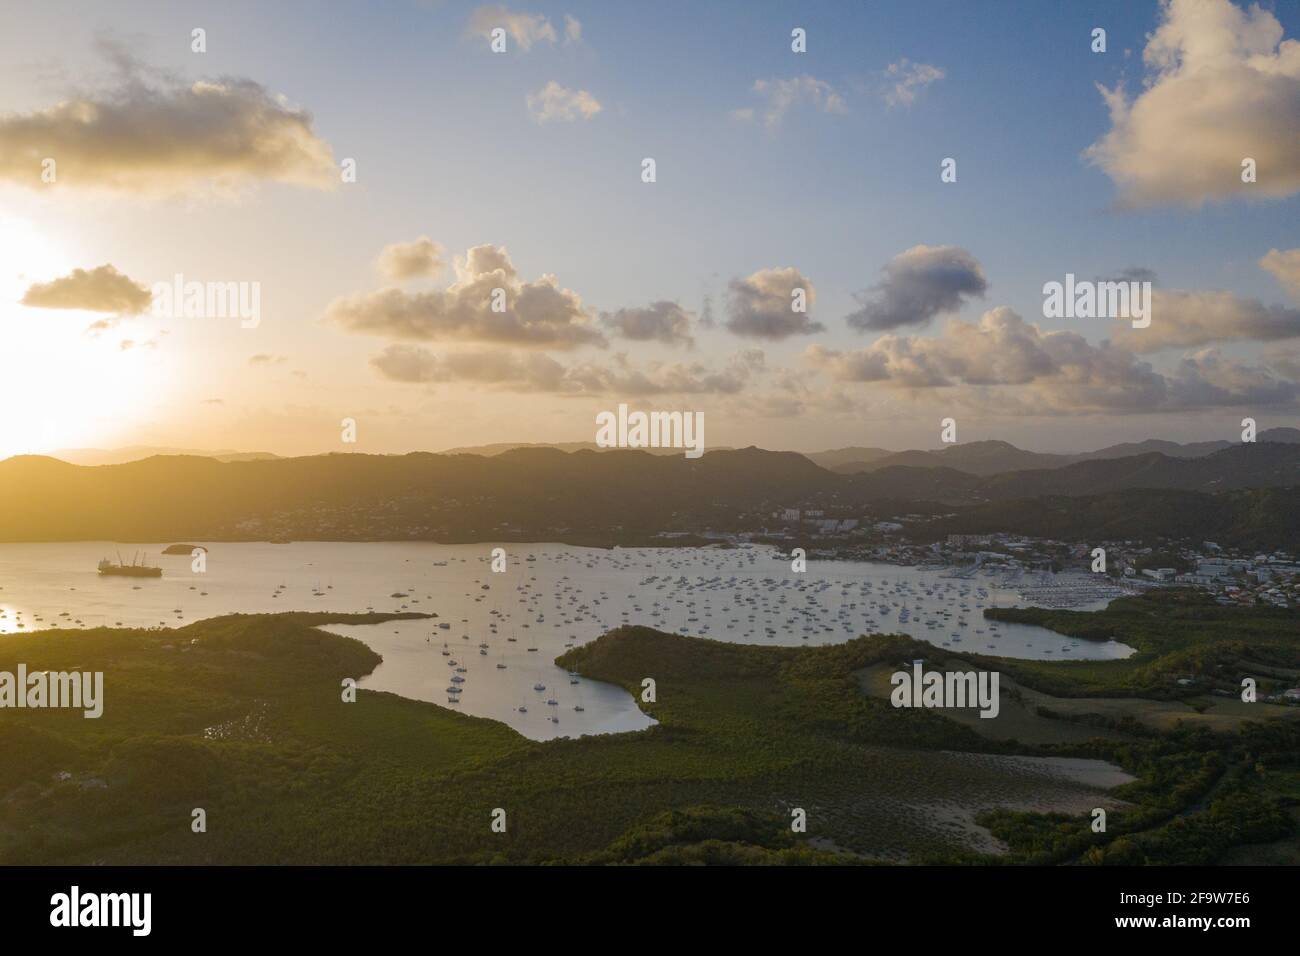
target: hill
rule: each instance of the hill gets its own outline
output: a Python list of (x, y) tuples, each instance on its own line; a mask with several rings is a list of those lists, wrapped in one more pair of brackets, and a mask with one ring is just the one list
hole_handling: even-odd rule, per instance
[(858, 510), (883, 501), (914, 501), (956, 506), (1039, 498), (1086, 497), (1139, 489), (1212, 492), (1300, 485), (1300, 444), (1261, 443), (1236, 446), (1200, 459), (1176, 459), (1156, 453), (981, 477), (952, 468), (896, 465), (846, 476), (825, 470), (799, 454), (752, 448), (709, 452), (697, 460), (625, 450), (563, 452), (553, 448), (515, 449), (491, 457), (418, 453), (401, 456), (342, 454), (298, 458), (223, 462), (198, 456), (159, 456), (118, 465), (76, 466), (52, 458), (21, 456), (0, 462), (0, 541), (91, 540), (147, 541), (305, 539), (330, 540), (565, 540), (577, 543), (632, 544), (664, 531), (748, 530), (765, 525), (777, 509), (800, 506)]
[(869, 460), (859, 459), (838, 464), (832, 469), (843, 474), (877, 470), (894, 466), (933, 467), (948, 468), (979, 476), (988, 476), (1004, 472), (1060, 467), (1073, 461), (1071, 456), (1046, 454), (1025, 451), (1003, 441), (978, 441), (952, 445), (936, 451), (908, 451), (885, 455)]
[(1153, 489), (1136, 489), (1082, 497), (1050, 496), (993, 502), (962, 509), (956, 515), (918, 527), (912, 532), (923, 540), (935, 540), (950, 534), (1007, 533), (1069, 541), (1136, 540), (1151, 542), (1164, 538), (1216, 542), (1223, 546), (1262, 552), (1293, 548), (1300, 539), (1300, 495), (1294, 489), (1268, 488), (1215, 493)]
[(624, 450), (567, 454), (553, 449), (517, 449), (492, 457), (415, 453), (403, 456), (333, 455), (262, 461), (221, 462), (201, 457), (156, 457), (119, 465), (79, 467), (50, 458), (22, 456), (0, 462), (0, 538), (7, 540), (255, 540), (279, 536), (342, 540), (377, 539), (487, 540), (521, 530), (540, 532), (589, 531), (606, 537), (690, 525), (693, 517), (771, 506), (831, 492), (839, 479), (796, 453), (777, 453), (751, 449), (711, 452), (696, 460)]
[(58, 450), (49, 456), (71, 464), (90, 466), (112, 464), (120, 464), (156, 456), (193, 456), (210, 458), (220, 461), (273, 460), (279, 456), (266, 452), (243, 452), (232, 450), (203, 450), (148, 446), (128, 446), (114, 449), (79, 448)]
[[(549, 449), (569, 453), (582, 451), (603, 452), (619, 450), (599, 446), (593, 442), (541, 443), (517, 442), (504, 442), (477, 446), (461, 446), (448, 449), (438, 453), (445, 455), (476, 455), (484, 457), (494, 457), (509, 451), (521, 449)], [(682, 450), (678, 448), (646, 448), (642, 450), (651, 455), (673, 456), (682, 456)], [(713, 451), (734, 450), (726, 446), (710, 446)]]
[[(332, 619), (374, 624), (390, 615), (283, 614), (216, 618), (173, 630), (42, 631), (0, 647), (0, 669), (97, 670), (106, 673), (106, 707), (97, 721), (73, 711), (12, 710), (0, 725), (0, 864), (856, 863), (874, 860), (996, 863), (976, 815), (1007, 843), (1003, 863), (1068, 863), (1100, 855), (1116, 862), (1212, 862), (1233, 847), (1287, 836), (1287, 782), (1295, 773), (1299, 720), (1259, 720), (1222, 734), (1107, 727), (1089, 739), (1086, 700), (1070, 716), (1039, 714), (1039, 743), (989, 739), (940, 711), (896, 708), (861, 687), (862, 672), (923, 656), (939, 667), (937, 648), (898, 636), (875, 635), (825, 647), (759, 647), (677, 636), (642, 627), (621, 627), (559, 658), (560, 667), (639, 692), (643, 676), (655, 675), (659, 700), (641, 704), (659, 723), (644, 732), (534, 742), (497, 723), (363, 687), (352, 704), (341, 701), (340, 681), (369, 674), (380, 658), (363, 643), (317, 629)], [(1231, 686), (1239, 674), (1298, 667), (1293, 614), (1216, 607), (1169, 595), (1119, 602), (1111, 613), (1043, 612), (1040, 621), (1070, 634), (1113, 633), (1142, 650), (1132, 660), (1067, 664), (956, 656), (941, 661), (954, 670), (1000, 668), (1022, 686), (1054, 695), (1129, 698), (1150, 694), (1195, 699), (1205, 688), (1182, 688), (1171, 677), (1190, 673)], [(1025, 760), (1029, 755), (1101, 758), (1117, 762), (1139, 779), (1114, 792), (1056, 776)], [(1107, 834), (1092, 834), (1086, 807), (1110, 807)], [(200, 840), (190, 831), (191, 809), (205, 807), (211, 827)], [(807, 808), (808, 834), (791, 833), (789, 808)], [(491, 831), (491, 812), (499, 806), (508, 814), (505, 834)], [(1054, 814), (1023, 812), (1026, 807), (1062, 807)], [(1262, 764), (1270, 774), (1239, 774)]]
[(1033, 497), (1044, 495), (1085, 495), (1132, 488), (1155, 488), (1212, 491), (1257, 487), (1273, 487), (1300, 484), (1300, 445), (1262, 442), (1253, 444), (1238, 444), (1199, 458), (1171, 458), (1157, 452), (1123, 458), (1084, 461), (1058, 468), (993, 475), (983, 483), (980, 490), (990, 498)]
[[(843, 448), (805, 454), (805, 457), (824, 468), (839, 471), (844, 465), (865, 465), (897, 453), (881, 448), (852, 446)], [(854, 467), (853, 471), (863, 469)]]
[[(1199, 458), (1236, 447), (1240, 442), (1214, 441), (1181, 444), (1169, 441), (1152, 439), (1139, 442), (1123, 443), (1093, 451), (1075, 454), (1051, 454), (1026, 451), (1004, 441), (980, 441), (951, 445), (939, 450), (894, 452), (872, 448), (849, 448), (828, 452), (813, 453), (806, 456), (825, 467), (842, 474), (852, 474), (900, 465), (919, 467), (944, 467), (986, 477), (1006, 472), (1060, 468), (1079, 462), (1134, 457), (1155, 453), (1171, 458)], [(1257, 443), (1300, 444), (1300, 429), (1280, 427), (1259, 432)]]

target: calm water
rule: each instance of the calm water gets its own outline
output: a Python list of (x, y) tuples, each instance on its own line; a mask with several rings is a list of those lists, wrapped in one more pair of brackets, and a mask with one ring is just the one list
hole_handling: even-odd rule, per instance
[(94, 568), (101, 557), (129, 551), (107, 543), (0, 544), (0, 634), (20, 635), (46, 627), (175, 626), (231, 612), (257, 613), (293, 610), (426, 612), (438, 618), (362, 626), (332, 625), (328, 630), (362, 639), (385, 659), (361, 684), (502, 721), (533, 739), (642, 729), (652, 723), (623, 689), (570, 676), (552, 663), (558, 655), (623, 623), (641, 624), (672, 632), (742, 643), (791, 645), (837, 643), (871, 631), (900, 632), (957, 650), (1016, 658), (1105, 659), (1129, 656), (1133, 649), (1119, 643), (1077, 642), (1037, 627), (985, 621), (982, 609), (1028, 603), (1020, 589), (1076, 592), (1077, 607), (1101, 606), (1085, 578), (1054, 577), (1010, 582), (983, 572), (954, 577), (950, 572), (867, 563), (810, 561), (799, 575), (770, 549), (588, 549), (559, 545), (506, 545), (508, 571), (491, 573), (491, 544), (448, 546), (419, 543), (210, 543), (206, 573), (194, 574), (189, 556), (161, 556), (162, 544), (142, 547), (165, 570), (162, 579), (100, 577)]

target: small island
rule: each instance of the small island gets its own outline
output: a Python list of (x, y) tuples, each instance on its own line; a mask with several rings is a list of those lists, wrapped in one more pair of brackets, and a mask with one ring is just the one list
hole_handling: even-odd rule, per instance
[(189, 544), (178, 544), (171, 544), (161, 552), (165, 555), (192, 555), (195, 549), (206, 552), (206, 547)]

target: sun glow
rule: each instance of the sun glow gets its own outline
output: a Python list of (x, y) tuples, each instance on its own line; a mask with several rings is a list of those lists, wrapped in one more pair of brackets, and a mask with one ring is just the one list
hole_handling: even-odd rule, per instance
[(81, 263), (71, 263), (55, 244), (24, 220), (0, 216), (0, 459), (17, 454), (44, 454), (62, 448), (104, 444), (113, 440), (136, 416), (150, 408), (150, 393), (157, 393), (157, 374), (145, 369), (147, 358), (122, 348), (123, 331), (111, 323), (112, 317), (84, 311), (40, 309), (19, 304), (30, 285), (66, 274)]

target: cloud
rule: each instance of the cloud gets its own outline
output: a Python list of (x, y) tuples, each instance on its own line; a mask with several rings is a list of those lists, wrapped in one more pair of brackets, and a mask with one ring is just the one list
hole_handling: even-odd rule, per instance
[(150, 291), (116, 270), (110, 263), (91, 270), (76, 269), (68, 275), (48, 282), (33, 284), (26, 292), (20, 304), (40, 308), (81, 310), (122, 315), (138, 315), (149, 307), (152, 297)]
[(442, 246), (427, 237), (422, 236), (412, 241), (394, 243), (385, 247), (379, 256), (378, 267), (386, 277), (398, 281), (435, 276), (441, 272), (444, 267), (443, 257), (445, 252)]
[[(845, 103), (839, 93), (828, 83), (808, 75), (789, 78), (758, 79), (753, 86), (753, 92), (767, 102), (762, 114), (764, 125), (770, 131), (775, 131), (781, 124), (787, 112), (794, 108), (806, 105), (822, 113), (840, 114), (848, 112)], [(756, 115), (753, 107), (732, 111), (733, 118), (743, 121), (752, 121)]]
[[(161, 343), (162, 337), (168, 333), (164, 330), (146, 340), (140, 342), (130, 339), (124, 339), (119, 342), (119, 350), (123, 352), (128, 351), (134, 348), (151, 349), (157, 349)], [(96, 322), (96, 327), (100, 324)]]
[(407, 345), (392, 345), (371, 359), (371, 363), (384, 377), (394, 381), (412, 383), (433, 383), (464, 382), (502, 387), (523, 391), (556, 391), (563, 378), (564, 368), (549, 356), (534, 353), (490, 352), (456, 353), (439, 356), (424, 348)]
[(283, 364), (288, 359), (282, 355), (275, 355), (263, 353), (251, 355), (247, 362), (251, 366), (266, 366)]
[(746, 350), (736, 354), (719, 368), (711, 368), (700, 363), (650, 363), (639, 369), (620, 353), (605, 363), (585, 362), (567, 368), (547, 355), (501, 351), (436, 354), (421, 346), (391, 345), (370, 362), (387, 379), (399, 382), (433, 384), (458, 383), (516, 392), (545, 392), (563, 396), (604, 395), (635, 397), (669, 394), (737, 394), (763, 369), (763, 354), (757, 350)]
[(1096, 277), (1095, 282), (1150, 282), (1155, 283), (1158, 277), (1154, 270), (1144, 267), (1126, 267), (1113, 275)]
[(557, 120), (571, 122), (580, 119), (589, 120), (602, 111), (602, 105), (587, 90), (571, 90), (552, 80), (535, 93), (527, 93), (526, 102), (530, 115), (539, 124)]
[(1292, 299), (1300, 305), (1300, 248), (1287, 250), (1271, 249), (1259, 262), (1260, 267), (1271, 273)]
[[(456, 279), (447, 289), (413, 293), (393, 288), (334, 301), (327, 309), (326, 318), (349, 331), (403, 340), (481, 342), (540, 348), (572, 348), (584, 345), (606, 346), (606, 339), (593, 325), (577, 293), (561, 288), (555, 275), (544, 275), (532, 282), (522, 281), (504, 248), (480, 244), (454, 260)], [(494, 302), (499, 302), (504, 311), (493, 311)]]
[(645, 307), (620, 309), (615, 312), (602, 313), (601, 322), (621, 337), (636, 341), (656, 341), (669, 344), (693, 345), (693, 339), (690, 333), (692, 316), (676, 303), (668, 301), (657, 301)]
[(1192, 348), (1212, 343), (1238, 340), (1261, 341), (1277, 341), (1300, 336), (1300, 310), (1279, 305), (1266, 305), (1255, 299), (1239, 297), (1224, 290), (1192, 292), (1180, 290), (1155, 290), (1152, 294), (1150, 326), (1141, 330), (1123, 326), (1115, 334), (1116, 342), (1133, 351), (1147, 353), (1170, 348)]
[(1169, 380), (1169, 405), (1178, 408), (1225, 407), (1242, 405), (1283, 406), (1294, 403), (1300, 392), (1300, 383), (1278, 377), (1271, 369), (1249, 365), (1226, 358), (1215, 349), (1204, 349), (1182, 359)]
[(884, 335), (867, 348), (842, 353), (813, 345), (807, 354), (814, 364), (822, 366), (838, 381), (885, 382), (907, 388), (930, 388), (961, 384), (983, 385), (990, 384), (1022, 385), (1055, 371), (1069, 355), (1087, 354), (1084, 340), (1073, 332), (1041, 332), (1037, 326), (1027, 324), (1009, 308), (1001, 307), (986, 312), (977, 324), (950, 322), (942, 338)]
[(58, 188), (85, 188), (140, 194), (171, 194), (206, 189), (227, 190), (259, 179), (329, 189), (339, 181), (329, 146), (312, 130), (312, 116), (249, 79), (226, 77), (188, 82), (147, 69), (127, 54), (109, 49), (118, 69), (117, 85), (103, 92), (73, 96), (43, 110), (0, 117), (0, 179), (40, 189), (43, 159), (54, 159)]
[(763, 269), (743, 279), (732, 279), (729, 285), (726, 328), (739, 336), (777, 340), (800, 334), (812, 334), (826, 329), (821, 323), (810, 320), (808, 313), (794, 311), (796, 289), (804, 290), (806, 310), (812, 308), (816, 299), (814, 285), (794, 267)]
[[(545, 42), (553, 44), (558, 40), (556, 30), (545, 15), (513, 11), (502, 5), (487, 5), (476, 8), (471, 14), (467, 28), (468, 35), (490, 39), (492, 30), (498, 28), (504, 28), (520, 49), (526, 52), (530, 50), (534, 43)], [(579, 23), (578, 30), (580, 36), (581, 28)]]
[(946, 74), (943, 69), (929, 64), (917, 63), (903, 58), (887, 66), (885, 73), (890, 85), (883, 95), (889, 107), (911, 106), (920, 94), (927, 86), (944, 78)]
[(987, 281), (977, 260), (967, 250), (954, 246), (933, 246), (917, 245), (894, 257), (882, 268), (883, 278), (869, 293), (860, 293), (856, 297), (863, 307), (846, 318), (849, 326), (862, 331), (883, 331), (910, 325), (924, 325), (937, 315), (958, 310), (967, 298), (983, 295), (987, 288)]
[[(1300, 128), (1300, 41), (1283, 39), (1283, 28), (1272, 13), (1256, 5), (1244, 10), (1225, 0), (1162, 0), (1160, 26), (1150, 35), (1143, 55), (1147, 70), (1143, 92), (1131, 99), (1120, 85), (1110, 88), (1098, 86), (1111, 116), (1111, 130), (1084, 152), (1086, 160), (1102, 169), (1118, 187), (1122, 203), (1129, 206), (1170, 205), (1200, 206), (1204, 201), (1239, 195), (1280, 198), (1300, 190), (1300, 146), (1294, 132)], [(1248, 157), (1257, 161), (1258, 182), (1242, 183), (1242, 160)]]
[(862, 350), (838, 351), (814, 345), (805, 350), (805, 361), (838, 382), (874, 383), (915, 394), (941, 389), (954, 391), (953, 400), (974, 402), (982, 399), (986, 408), (1000, 412), (1024, 414), (1093, 413), (1111, 411), (1164, 411), (1240, 405), (1295, 403), (1300, 386), (1268, 369), (1237, 363), (1209, 349), (1184, 358), (1169, 374), (1162, 374), (1127, 350), (1105, 341), (1095, 347), (1073, 331), (1045, 331), (1003, 306), (987, 311), (977, 323), (950, 321), (940, 337), (886, 335)]
[(564, 18), (565, 24), (565, 42), (573, 44), (582, 43), (582, 24), (578, 19), (566, 13)]
[(609, 364), (586, 363), (570, 369), (566, 375), (567, 390), (580, 393), (640, 397), (665, 394), (717, 394), (728, 395), (740, 393), (764, 367), (764, 354), (758, 349), (747, 349), (735, 354), (722, 367), (714, 368), (698, 362), (684, 363), (648, 363), (644, 369), (635, 368), (622, 354), (614, 356)]
[(1268, 365), (1273, 372), (1280, 377), (1300, 381), (1300, 347), (1293, 347), (1270, 349), (1268, 356)]

